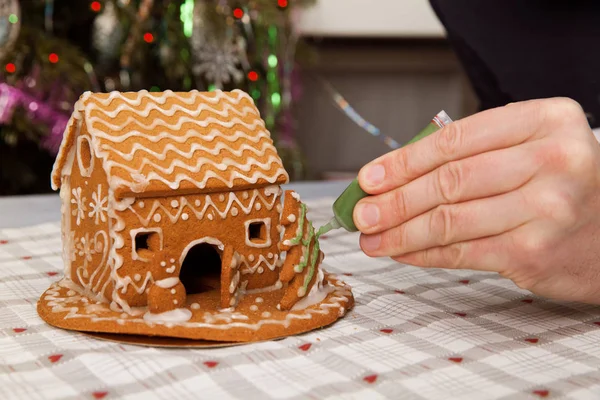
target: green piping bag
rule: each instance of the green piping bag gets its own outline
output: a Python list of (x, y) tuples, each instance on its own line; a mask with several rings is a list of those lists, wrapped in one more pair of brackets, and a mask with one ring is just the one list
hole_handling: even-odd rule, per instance
[[(334, 217), (325, 225), (320, 228), (317, 234), (319, 236), (333, 229), (343, 228), (350, 232), (354, 232), (358, 230), (353, 220), (353, 211), (357, 203), (363, 198), (369, 196), (366, 192), (362, 190), (358, 183), (358, 179), (354, 179), (351, 183), (337, 199), (333, 205), (333, 209)], [(435, 116), (427, 126), (408, 142), (405, 145), (413, 143), (423, 138), (440, 129), (453, 121), (443, 110)]]

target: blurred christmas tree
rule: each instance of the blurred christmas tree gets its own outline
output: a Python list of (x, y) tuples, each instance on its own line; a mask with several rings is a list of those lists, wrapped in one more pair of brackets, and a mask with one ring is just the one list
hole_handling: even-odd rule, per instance
[(258, 106), (292, 178), (301, 178), (303, 174), (302, 158), (295, 144), (290, 106), (298, 95), (295, 61), (300, 43), (292, 25), (297, 8), (309, 5), (315, 0), (110, 0), (99, 1), (79, 0), (0, 0), (0, 56), (2, 72), (0, 87), (0, 195), (48, 191), (50, 169), (73, 105), (83, 91), (135, 91), (143, 89), (158, 91), (169, 89), (176, 91), (241, 88), (251, 94)]

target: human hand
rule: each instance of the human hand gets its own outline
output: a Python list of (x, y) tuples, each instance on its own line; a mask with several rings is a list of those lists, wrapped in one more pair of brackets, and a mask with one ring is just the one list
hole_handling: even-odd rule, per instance
[(361, 233), (361, 248), (369, 256), (389, 256), (400, 262), (418, 266), (495, 271), (512, 280), (520, 287), (546, 297), (600, 304), (600, 146), (593, 135), (581, 107), (571, 99), (555, 98), (516, 103), (483, 112), (453, 123), (417, 142), (382, 156), (362, 168), (359, 174), (359, 185), (372, 196), (361, 200), (354, 210), (354, 220)]

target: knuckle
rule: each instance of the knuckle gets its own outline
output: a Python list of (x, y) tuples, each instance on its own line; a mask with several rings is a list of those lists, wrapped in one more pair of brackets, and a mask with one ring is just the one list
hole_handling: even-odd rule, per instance
[(445, 245), (451, 243), (454, 235), (455, 218), (456, 217), (452, 207), (441, 205), (434, 209), (431, 213), (429, 230), (436, 240), (439, 245)]
[(540, 146), (535, 156), (539, 163), (555, 171), (563, 172), (580, 177), (590, 175), (597, 170), (597, 155), (594, 148), (588, 142), (577, 140), (565, 140), (567, 141), (552, 140)]
[(585, 118), (583, 110), (580, 104), (576, 101), (570, 98), (564, 97), (557, 97), (555, 98), (547, 99), (540, 101), (541, 113), (545, 121), (562, 124), (568, 123), (569, 125), (573, 120)]
[(401, 249), (409, 247), (406, 225), (402, 224), (391, 230), (389, 235), (383, 234), (383, 241), (384, 247), (389, 249), (391, 253), (398, 254), (398, 253), (402, 254), (407, 253)]
[(389, 172), (393, 181), (403, 181), (407, 178), (411, 177), (413, 172), (412, 167), (409, 160), (408, 153), (404, 149), (400, 149), (396, 151), (393, 157), (387, 157), (385, 164), (385, 170)]
[(538, 205), (540, 216), (551, 219), (564, 225), (570, 225), (576, 222), (578, 216), (577, 207), (574, 205), (570, 195), (565, 192), (563, 192), (556, 190), (550, 191), (543, 191), (538, 194)]
[[(394, 214), (402, 221), (409, 216), (409, 210), (406, 193), (402, 188), (398, 188), (400, 189), (396, 189), (393, 195), (392, 200), (391, 208)], [(386, 221), (389, 223), (390, 221)]]
[(594, 172), (596, 169), (596, 155), (592, 147), (588, 143), (576, 140), (572, 140), (566, 145), (564, 150), (566, 161), (566, 170), (574, 175), (581, 176), (589, 172)]
[(407, 244), (406, 240), (406, 227), (402, 224), (381, 234), (381, 242), (378, 251), (382, 255), (395, 256), (399, 256), (408, 253), (404, 250), (408, 244)]
[(455, 122), (444, 127), (436, 137), (435, 145), (439, 153), (445, 157), (450, 158), (458, 153), (459, 149), (463, 148), (464, 135), (461, 123)]
[(548, 247), (545, 239), (541, 235), (537, 234), (529, 233), (528, 235), (524, 235), (516, 241), (518, 249), (520, 250), (520, 255), (523, 260), (528, 264), (533, 266), (537, 265), (536, 260), (540, 259), (540, 256), (544, 254)]
[(536, 155), (539, 163), (543, 165), (551, 167), (553, 169), (565, 169), (567, 164), (568, 152), (564, 144), (557, 140), (552, 140), (540, 146)]
[(438, 263), (434, 256), (432, 252), (432, 249), (426, 249), (421, 252), (421, 259), (424, 266), (431, 267), (436, 267)]
[(465, 256), (465, 246), (461, 243), (454, 243), (441, 248), (441, 260), (444, 264), (442, 266), (446, 268), (457, 269), (462, 268)]
[(460, 200), (464, 179), (464, 172), (460, 162), (450, 162), (438, 169), (438, 186), (441, 197), (448, 203), (454, 203)]

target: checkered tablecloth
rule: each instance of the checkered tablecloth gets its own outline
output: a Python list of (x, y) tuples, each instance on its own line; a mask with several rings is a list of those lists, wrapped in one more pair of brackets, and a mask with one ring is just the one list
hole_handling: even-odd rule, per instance
[[(41, 293), (62, 275), (60, 228), (58, 222), (28, 228), (0, 230), (0, 399), (41, 399), (62, 398), (85, 399), (219, 399), (223, 398), (268, 399), (342, 398), (347, 399), (506, 399), (545, 398), (600, 399), (600, 308), (596, 306), (554, 302), (535, 297), (495, 274), (466, 271), (426, 270), (398, 264), (387, 259), (370, 259), (359, 251), (357, 234), (334, 231), (322, 239), (326, 269), (341, 275), (352, 285), (356, 301), (355, 309), (335, 325), (314, 332), (282, 340), (227, 348), (202, 350), (147, 348), (101, 341), (46, 325), (37, 315), (35, 305)], [(317, 226), (329, 218), (332, 198), (309, 202), (310, 216)]]

